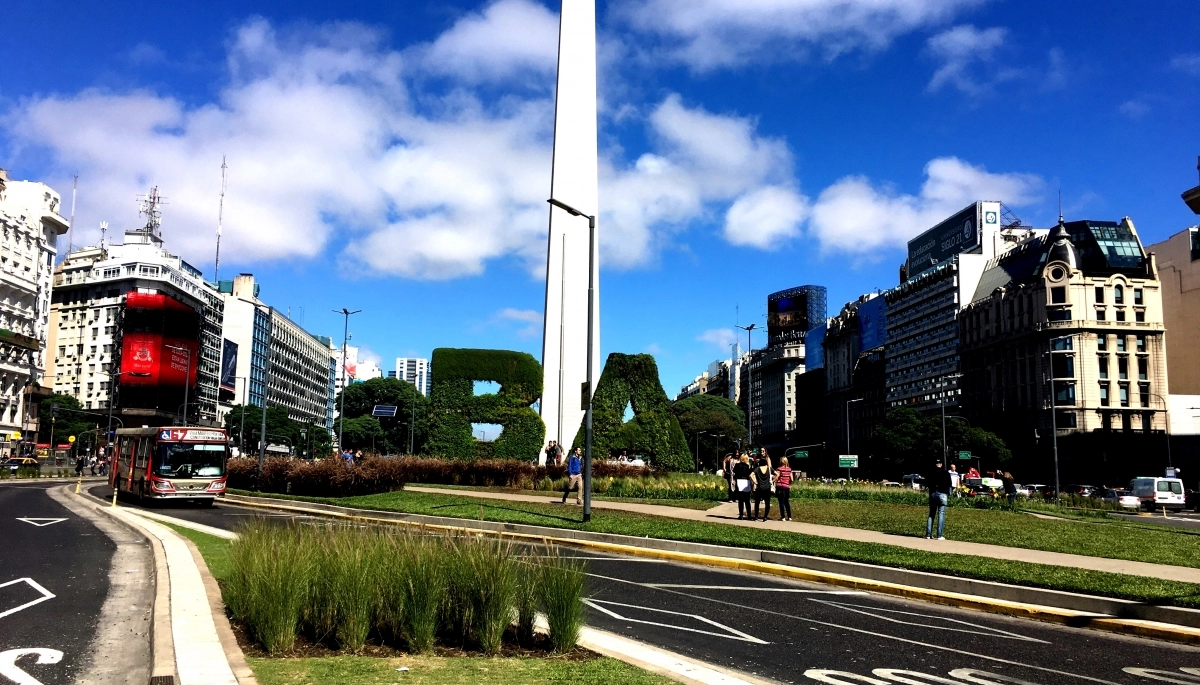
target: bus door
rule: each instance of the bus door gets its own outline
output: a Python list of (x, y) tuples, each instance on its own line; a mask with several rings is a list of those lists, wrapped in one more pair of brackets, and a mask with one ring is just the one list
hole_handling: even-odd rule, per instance
[(139, 481), (139, 494), (145, 497), (145, 482), (148, 472), (150, 447), (153, 443), (153, 439), (148, 436), (139, 436), (136, 446), (136, 458), (134, 464), (134, 477)]
[(114, 482), (116, 487), (120, 488), (121, 481), (125, 480), (124, 489), (131, 490), (132, 472), (133, 437), (123, 436), (119, 438), (117, 459), (114, 468)]

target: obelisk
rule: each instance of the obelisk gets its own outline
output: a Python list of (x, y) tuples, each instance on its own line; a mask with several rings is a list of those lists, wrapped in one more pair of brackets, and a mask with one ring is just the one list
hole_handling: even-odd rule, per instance
[[(558, 441), (568, 450), (582, 422), (581, 385), (586, 381), (588, 280), (589, 261), (595, 268), (598, 285), (599, 254), (589, 260), (588, 218), (575, 216), (557, 207), (550, 206), (543, 346), (544, 383), (540, 411), (547, 430), (546, 439)], [(598, 215), (598, 160), (596, 39), (595, 0), (562, 0), (561, 7), (551, 189), (551, 197), (588, 215)], [(599, 289), (597, 285), (593, 325), (595, 335), (593, 352), (594, 378), (599, 379)]]

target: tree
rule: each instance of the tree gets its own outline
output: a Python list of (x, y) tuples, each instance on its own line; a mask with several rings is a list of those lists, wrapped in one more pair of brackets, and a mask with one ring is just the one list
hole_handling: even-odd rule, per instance
[[(376, 449), (382, 453), (409, 453), (410, 424), (412, 428), (413, 452), (419, 452), (427, 439), (429, 428), (429, 399), (420, 394), (414, 384), (394, 378), (374, 378), (361, 383), (354, 383), (346, 388), (344, 410), (348, 427), (350, 419), (371, 416), (373, 408), (378, 405), (397, 406), (396, 417), (379, 417), (377, 422), (383, 432), (383, 438), (376, 443)], [(336, 406), (341, 407), (341, 395), (338, 395)], [(340, 427), (335, 420), (334, 431)]]
[(324, 458), (333, 454), (331, 433), (324, 425), (320, 425), (310, 422), (302, 428), (305, 432), (302, 438), (306, 443), (302, 454), (307, 458)]
[[(79, 401), (73, 396), (60, 394), (56, 394), (41, 401), (39, 405), (39, 419), (38, 442), (46, 443), (50, 442), (52, 426), (55, 443), (64, 444), (68, 442), (68, 437), (74, 435), (78, 440), (93, 430), (101, 419), (83, 412)], [(51, 417), (56, 410), (57, 416)]]
[(746, 433), (745, 413), (733, 402), (721, 396), (702, 394), (678, 400), (672, 404), (672, 409), (684, 434), (693, 450), (698, 450), (701, 465), (714, 469), (723, 454), (733, 450), (737, 441), (743, 439)]
[[(882, 421), (875, 426), (871, 440), (872, 454), (883, 462), (886, 469), (894, 475), (925, 472), (939, 459), (943, 458), (942, 424), (940, 415), (927, 416), (911, 408), (902, 407), (890, 411)], [(945, 423), (947, 455), (952, 460), (960, 450), (970, 451), (972, 455), (992, 464), (1000, 464), (1009, 460), (1012, 456), (1004, 441), (990, 431), (969, 427), (962, 418), (948, 416)]]
[[(267, 409), (267, 431), (268, 444), (287, 445), (297, 454), (301, 445), (301, 424), (291, 419), (285, 407), (272, 406)], [(258, 453), (262, 416), (261, 408), (255, 405), (247, 405), (244, 410), (245, 422), (244, 434), (245, 446), (239, 446), (244, 453)], [(230, 438), (237, 441), (242, 434), (241, 427), (243, 409), (241, 405), (234, 405), (226, 415), (225, 426)]]
[(360, 416), (346, 419), (343, 430), (344, 449), (356, 450), (360, 449), (381, 452), (381, 446), (384, 442), (385, 434), (381, 426), (379, 419), (373, 416)]

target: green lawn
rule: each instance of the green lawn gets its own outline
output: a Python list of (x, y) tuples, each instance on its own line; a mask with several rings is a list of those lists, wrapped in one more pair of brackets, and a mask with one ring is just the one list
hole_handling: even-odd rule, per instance
[[(575, 661), (556, 658), (489, 657), (419, 657), (383, 658), (343, 656), (337, 657), (294, 659), (248, 658), (249, 663), (261, 685), (390, 685), (397, 683), (428, 685), (470, 685), (483, 682), (511, 684), (564, 683), (579, 685), (614, 683), (633, 685), (657, 685), (675, 682), (610, 658)], [(409, 667), (409, 672), (397, 672), (399, 667)]]
[[(578, 509), (529, 503), (488, 501), (459, 496), (401, 491), (349, 498), (306, 498), (319, 502), (359, 508), (514, 523), (790, 552), (1001, 582), (1200, 608), (1200, 585), (1007, 560), (918, 551), (892, 545), (847, 541), (785, 532), (665, 518), (600, 509), (594, 510), (591, 523), (580, 523)], [(999, 520), (1008, 521), (1019, 531), (1022, 526), (1057, 526), (1051, 538), (1060, 540), (1061, 551), (1076, 552), (1069, 544), (1096, 544), (1087, 537), (1108, 537), (1114, 545), (1133, 542), (1133, 537), (1151, 533), (1167, 535), (1172, 533), (1125, 528), (1120, 523), (1097, 525), (1072, 521), (1045, 521), (1026, 515), (1004, 513)], [(953, 509), (947, 515), (950, 538), (964, 539), (963, 533), (976, 522), (959, 514), (993, 516), (1002, 513)], [(829, 510), (847, 512), (842, 516), (863, 521), (873, 509), (883, 510), (883, 502), (859, 503), (864, 514), (851, 507)], [(912, 533), (923, 532), (923, 521), (918, 529), (912, 516), (922, 510), (918, 507), (904, 507), (908, 522), (890, 523)], [(1176, 539), (1179, 546), (1190, 546), (1194, 555), (1197, 537), (1179, 535)], [(793, 518), (799, 520), (805, 515), (794, 505)], [(888, 520), (882, 514), (875, 522)]]
[(219, 581), (224, 580), (230, 570), (230, 547), (231, 541), (191, 529), (171, 524), (163, 524), (192, 541), (197, 547), (205, 561), (211, 574)]
[[(631, 497), (614, 497), (593, 494), (593, 500), (598, 501), (607, 501), (659, 505), (701, 510), (706, 510), (718, 505), (720, 502), (704, 499), (641, 498)], [(414, 486), (425, 488), (451, 489), (503, 493), (561, 499), (562, 491), (530, 490), (496, 487), (440, 485), (415, 483)], [(574, 493), (568, 497), (568, 502), (573, 502)]]

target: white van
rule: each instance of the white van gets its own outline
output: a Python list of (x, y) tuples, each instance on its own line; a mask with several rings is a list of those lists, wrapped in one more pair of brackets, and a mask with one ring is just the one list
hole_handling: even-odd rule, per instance
[(1185, 509), (1185, 494), (1182, 480), (1177, 478), (1147, 477), (1139, 477), (1132, 480), (1129, 487), (1131, 494), (1139, 498), (1143, 508), (1149, 511), (1156, 511), (1159, 506), (1168, 510), (1179, 511)]

